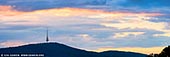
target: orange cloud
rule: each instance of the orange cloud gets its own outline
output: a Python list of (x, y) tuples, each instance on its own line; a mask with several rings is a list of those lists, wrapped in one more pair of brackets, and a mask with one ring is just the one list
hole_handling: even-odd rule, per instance
[(85, 16), (86, 17), (87, 16), (99, 14), (107, 13), (109, 12), (105, 12), (101, 10), (93, 10), (87, 9), (73, 8), (55, 8), (57, 9), (52, 9), (42, 10), (38, 10), (33, 12), (29, 12), (29, 14), (33, 14), (32, 13), (36, 14), (40, 14), (44, 13), (47, 14), (51, 14), (52, 16), (65, 17), (79, 16)]
[(135, 47), (131, 47), (117, 48), (111, 48), (107, 47), (105, 48), (100, 48), (96, 50), (91, 50), (94, 51), (99, 52), (111, 50), (116, 50), (121, 51), (134, 52), (146, 54), (156, 53), (160, 53), (163, 49), (165, 47), (153, 47), (147, 48)]
[(164, 14), (156, 13), (145, 13), (141, 12), (143, 13), (139, 13), (125, 12), (121, 12), (117, 11), (109, 12), (101, 10), (96, 10), (88, 9), (74, 8), (60, 8), (58, 9), (54, 9), (40, 10), (34, 11), (36, 12), (33, 12), (38, 14), (39, 13), (46, 12), (50, 14), (54, 14), (53, 15), (66, 17), (73, 16), (87, 16), (88, 15), (90, 17), (96, 17), (94, 16), (98, 17), (96, 16), (101, 17), (116, 17), (131, 16), (159, 16)]
[(52, 9), (38, 10), (32, 12), (28, 12), (16, 11), (15, 8), (14, 10), (12, 6), (0, 6), (0, 13), (3, 15), (10, 15), (8, 16), (15, 15), (25, 13), (30, 13), (41, 14), (39, 13), (43, 14), (45, 12), (46, 13), (53, 14), (57, 16), (73, 16), (86, 15), (86, 14), (90, 15), (93, 14), (91, 15), (96, 14), (101, 16), (101, 17), (109, 15), (110, 16), (114, 17), (127, 16), (157, 16), (162, 15), (164, 14), (156, 13), (142, 13), (144, 12), (139, 13), (125, 12), (116, 11), (110, 12), (105, 11), (101, 10), (96, 10), (88, 9), (74, 8), (60, 8)]
[[(133, 28), (131, 29), (138, 28), (142, 28), (153, 29), (161, 31), (166, 27), (162, 26), (165, 24), (163, 23), (157, 23), (151, 22), (144, 20), (139, 19), (145, 17), (144, 18), (152, 16), (159, 16), (164, 14), (156, 13), (146, 13), (140, 12), (142, 13), (125, 12), (116, 11), (110, 12), (105, 11), (101, 10), (84, 9), (78, 8), (58, 8), (52, 9), (38, 10), (30, 12), (23, 12), (14, 10), (13, 7), (9, 6), (0, 6), (0, 15), (5, 15), (0, 17), (2, 18), (0, 20), (3, 19), (2, 21), (6, 21), (9, 23), (6, 24), (16, 24), (33, 25), (40, 25), (55, 23), (61, 22), (59, 21), (66, 22), (65, 24), (69, 23), (68, 24), (72, 23), (76, 24), (78, 22), (82, 23), (82, 20), (83, 20), (84, 24), (85, 22), (84, 20), (86, 20), (87, 23), (95, 23), (99, 24), (103, 26), (110, 27), (115, 27), (120, 29), (129, 28)], [(77, 19), (73, 21), (69, 20), (67, 20), (71, 18), (71, 17), (75, 17), (74, 18), (78, 17), (91, 18), (95, 18), (95, 20), (86, 19), (81, 19)], [(110, 23), (102, 23), (108, 20), (109, 21), (118, 21), (123, 23), (118, 23), (114, 24)], [(9, 22), (7, 21), (12, 21), (10, 20), (15, 21), (30, 21), (28, 22)], [(133, 17), (129, 19), (126, 18), (129, 17)], [(136, 19), (140, 18), (138, 19), (140, 20), (136, 20)], [(61, 20), (62, 18), (64, 20)], [(59, 19), (60, 17), (61, 19)]]
[(21, 14), (22, 12), (14, 10), (12, 6), (0, 6), (0, 15), (11, 16)]
[[(101, 10), (94, 10), (88, 9), (72, 8), (60, 8), (52, 9), (38, 10), (30, 12), (26, 12), (16, 11), (15, 8), (14, 10), (12, 6), (0, 6), (0, 14), (1, 18), (0, 20), (2, 21), (6, 21), (9, 23), (5, 23), (8, 24), (19, 24), (30, 25), (34, 25), (38, 24), (43, 25), (43, 24), (51, 22), (49, 18), (52, 17), (53, 17), (53, 21), (52, 22), (56, 21), (55, 20), (57, 21), (60, 17), (68, 19), (68, 18), (73, 17), (79, 17), (92, 18), (103, 19), (100, 21), (106, 21), (107, 19), (108, 18), (112, 20), (113, 19), (117, 19), (124, 18), (124, 16), (154, 16), (163, 15), (159, 13), (140, 13), (124, 12), (119, 12), (117, 11), (109, 12)], [(27, 21), (29, 22), (10, 22), (7, 21)], [(99, 21), (95, 21), (93, 22), (92, 23), (98, 22)], [(90, 19), (89, 22), (92, 22), (91, 21)], [(45, 18), (42, 18), (43, 17)], [(54, 19), (55, 18), (57, 19)]]

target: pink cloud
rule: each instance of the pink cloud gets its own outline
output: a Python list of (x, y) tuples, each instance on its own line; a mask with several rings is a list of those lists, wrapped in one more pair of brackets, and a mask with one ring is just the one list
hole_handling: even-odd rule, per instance
[(20, 46), (25, 44), (25, 42), (19, 41), (8, 41), (0, 43), (1, 46), (6, 47), (11, 47)]
[(0, 15), (11, 16), (15, 15), (22, 14), (22, 12), (14, 10), (12, 6), (0, 6)]

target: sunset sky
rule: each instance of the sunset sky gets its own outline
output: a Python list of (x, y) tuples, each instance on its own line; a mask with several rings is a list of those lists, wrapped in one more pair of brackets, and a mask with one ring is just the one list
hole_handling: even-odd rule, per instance
[(28, 44), (33, 43), (41, 43), (45, 42), (46, 27), (50, 28), (49, 29), (49, 35), (50, 41), (55, 42), (62, 43), (72, 47), (74, 47), (87, 50), (101, 52), (99, 51), (112, 50), (129, 51), (142, 53), (146, 54), (155, 53), (159, 53), (162, 49), (170, 44), (170, 0), (0, 0), (0, 48), (15, 46)]

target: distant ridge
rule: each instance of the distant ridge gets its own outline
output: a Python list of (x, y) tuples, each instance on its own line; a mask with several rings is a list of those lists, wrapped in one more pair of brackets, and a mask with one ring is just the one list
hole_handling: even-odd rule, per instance
[(45, 55), (44, 57), (146, 57), (146, 55), (144, 54), (130, 52), (114, 51), (107, 51), (99, 53), (90, 51), (87, 51), (83, 50), (70, 47), (63, 44), (51, 42), (49, 43), (45, 43), (33, 44), (25, 45), (17, 47), (1, 48), (0, 50), (0, 54), (8, 53), (12, 54), (12, 53), (16, 54), (17, 53), (34, 53), (32, 54), (36, 53), (34, 54), (38, 53), (41, 53)]

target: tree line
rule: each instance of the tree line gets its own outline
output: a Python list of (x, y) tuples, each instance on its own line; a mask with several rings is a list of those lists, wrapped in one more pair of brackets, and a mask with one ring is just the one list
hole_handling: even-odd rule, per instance
[(166, 47), (163, 49), (161, 53), (157, 54), (153, 54), (153, 53), (147, 56), (148, 57), (170, 57), (170, 46), (169, 46), (167, 47)]

